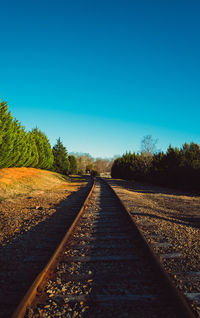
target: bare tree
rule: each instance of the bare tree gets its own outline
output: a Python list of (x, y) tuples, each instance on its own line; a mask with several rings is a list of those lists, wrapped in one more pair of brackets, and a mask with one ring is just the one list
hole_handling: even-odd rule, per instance
[(153, 139), (151, 135), (148, 135), (144, 136), (141, 142), (141, 158), (143, 161), (145, 168), (148, 171), (150, 169), (153, 157), (153, 156), (156, 152), (156, 145), (158, 141), (158, 139)]
[(151, 156), (156, 153), (156, 145), (158, 141), (158, 139), (153, 139), (151, 135), (148, 135), (144, 136), (141, 142), (141, 154), (143, 154)]
[(90, 171), (95, 170), (100, 173), (105, 173), (109, 174), (111, 170), (112, 165), (115, 158), (119, 157), (119, 155), (114, 157), (114, 158), (105, 159), (103, 158), (98, 158), (94, 159), (90, 154), (86, 153), (70, 153), (75, 156), (78, 164), (78, 169), (79, 173), (92, 172)]
[(106, 170), (108, 164), (108, 160), (103, 159), (99, 158), (97, 158), (95, 162), (95, 168), (99, 173), (103, 173), (107, 171)]
[(91, 154), (77, 154), (77, 155), (75, 154), (77, 160), (78, 166), (78, 170), (80, 173), (84, 173), (87, 171), (93, 170), (92, 169), (94, 165), (94, 159), (89, 155)]

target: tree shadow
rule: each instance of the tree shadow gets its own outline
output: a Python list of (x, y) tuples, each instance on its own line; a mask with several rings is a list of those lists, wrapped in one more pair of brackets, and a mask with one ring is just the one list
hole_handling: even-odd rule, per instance
[(129, 181), (120, 179), (121, 180), (115, 179), (109, 179), (109, 183), (114, 184), (112, 185), (116, 184), (120, 186), (122, 186), (126, 189), (133, 192), (143, 193), (156, 194), (163, 194), (181, 196), (200, 197), (200, 194), (190, 191), (184, 191), (170, 188), (142, 183), (133, 181)]
[(43, 269), (58, 246), (74, 220), (81, 207), (91, 185), (90, 181), (85, 187), (81, 187), (77, 192), (74, 192), (65, 199), (60, 202), (60, 204), (55, 207), (56, 212), (44, 220), (32, 227), (27, 231), (18, 235), (7, 244), (0, 247), (0, 266), (1, 270), (0, 275), (0, 317), (5, 318), (10, 317), (28, 289), (36, 277)]
[[(166, 212), (158, 208), (154, 207), (153, 208), (149, 205), (148, 204), (145, 208), (148, 210), (152, 211), (154, 213), (132, 212), (131, 213), (132, 215), (145, 216), (150, 218), (151, 219), (158, 219), (167, 221), (172, 223), (177, 224), (183, 225), (187, 227), (198, 228), (196, 229), (200, 228), (200, 212), (199, 214), (185, 213), (185, 215), (178, 214), (175, 212), (166, 211)], [(190, 193), (190, 194), (178, 191), (178, 192), (171, 189), (154, 186), (139, 184), (126, 181), (122, 180), (110, 180), (109, 183), (113, 186), (117, 185), (131, 192), (139, 193), (152, 194), (161, 194), (181, 196), (189, 196), (190, 198), (194, 197), (194, 195)], [(159, 212), (157, 213), (164, 215), (162, 216), (156, 215), (155, 212)], [(199, 197), (199, 194), (198, 196), (195, 197)]]
[[(166, 221), (172, 223), (177, 224), (188, 227), (195, 228), (199, 229), (200, 227), (200, 218), (198, 218), (182, 217), (181, 216), (179, 217), (173, 215), (172, 218), (164, 217), (164, 216), (162, 217), (152, 213), (132, 212), (131, 211), (131, 215), (138, 216), (144, 216), (149, 218), (150, 219), (157, 219)], [(148, 209), (150, 209), (149, 207)], [(154, 210), (155, 212), (155, 209)]]

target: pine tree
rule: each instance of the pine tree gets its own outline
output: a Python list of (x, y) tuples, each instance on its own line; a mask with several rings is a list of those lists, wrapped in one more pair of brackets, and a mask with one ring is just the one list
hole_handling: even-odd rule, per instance
[(62, 174), (67, 175), (69, 174), (70, 170), (70, 163), (68, 157), (67, 151), (65, 147), (63, 145), (60, 138), (58, 138), (57, 142), (53, 148), (54, 162), (53, 166), (53, 170)]
[(44, 169), (51, 169), (53, 165), (54, 159), (54, 158), (51, 146), (49, 141), (46, 135), (43, 133), (42, 137), (43, 139), (43, 144), (46, 160), (44, 165), (43, 166)]
[(70, 174), (77, 174), (78, 172), (78, 166), (76, 158), (74, 155), (69, 155), (68, 159), (69, 157), (70, 167)]
[(36, 128), (32, 130), (32, 136), (34, 137), (35, 143), (37, 147), (38, 156), (38, 162), (36, 166), (34, 167), (44, 169), (48, 169), (52, 168), (54, 159), (52, 151), (51, 146), (45, 134)]
[(12, 166), (12, 162), (11, 158), (13, 153), (13, 145), (14, 139), (13, 141), (14, 133), (14, 128), (13, 119), (10, 112), (8, 112), (8, 106), (6, 102), (1, 102), (0, 100), (0, 168), (8, 167)]
[(12, 117), (10, 112), (8, 112), (8, 103), (0, 101), (0, 168), (11, 167), (32, 167), (44, 169), (48, 169), (52, 168), (54, 158), (51, 147), (50, 143), (46, 135), (36, 128), (30, 132), (26, 132), (24, 128), (19, 121)]
[(27, 167), (31, 167), (35, 168), (38, 164), (39, 157), (38, 150), (36, 144), (35, 139), (31, 131), (26, 134), (26, 159), (24, 163), (24, 166)]
[(27, 133), (24, 128), (16, 119), (14, 119), (13, 124), (14, 129), (13, 132), (13, 150), (10, 158), (11, 164), (10, 166), (15, 167), (23, 167), (27, 157), (27, 152), (26, 137)]

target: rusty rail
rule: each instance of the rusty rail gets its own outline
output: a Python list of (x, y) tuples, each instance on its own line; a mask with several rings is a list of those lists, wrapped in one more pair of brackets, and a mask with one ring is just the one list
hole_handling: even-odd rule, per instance
[(197, 317), (189, 305), (185, 297), (175, 286), (172, 280), (168, 274), (165, 270), (158, 257), (154, 252), (143, 234), (135, 222), (133, 218), (120, 198), (115, 191), (111, 186), (105, 179), (101, 178), (109, 187), (119, 203), (123, 211), (124, 211), (133, 227), (137, 232), (141, 238), (144, 243), (148, 252), (154, 260), (155, 264), (158, 269), (162, 274), (164, 280), (168, 287), (169, 291), (173, 296), (175, 298), (180, 309), (181, 318), (195, 318)]
[(93, 178), (91, 189), (90, 187), (89, 193), (86, 198), (77, 216), (69, 229), (58, 247), (48, 263), (38, 276), (37, 276), (35, 280), (27, 292), (14, 313), (11, 318), (23, 318), (25, 315), (28, 306), (30, 306), (33, 300), (38, 293), (40, 293), (41, 288), (40, 287), (41, 283), (44, 283), (49, 278), (56, 267), (58, 262), (62, 255), (62, 251), (72, 233), (73, 233), (74, 229), (79, 221), (80, 218), (84, 212), (84, 211), (91, 196), (95, 187), (95, 182)]
[[(22, 300), (12, 317), (13, 318), (23, 318), (25, 314), (27, 309), (32, 303), (35, 297), (41, 293), (42, 288), (45, 283), (51, 276), (58, 263), (62, 256), (62, 251), (74, 230), (82, 215), (88, 202), (88, 201), (92, 194), (95, 186), (95, 182), (94, 181), (91, 189), (85, 201), (76, 218), (57, 249), (52, 257), (49, 262), (43, 270), (38, 276)], [(172, 281), (170, 277), (166, 272), (164, 268), (159, 259), (153, 251), (150, 245), (140, 230), (137, 226), (134, 220), (122, 201), (111, 186), (103, 178), (102, 180), (108, 185), (118, 202), (121, 208), (125, 213), (125, 214), (133, 228), (139, 235), (145, 246), (149, 254), (154, 260), (155, 264), (162, 276), (164, 280), (168, 287), (169, 291), (176, 301), (181, 318), (194, 318), (196, 317), (189, 305), (185, 297), (181, 293), (175, 286)]]

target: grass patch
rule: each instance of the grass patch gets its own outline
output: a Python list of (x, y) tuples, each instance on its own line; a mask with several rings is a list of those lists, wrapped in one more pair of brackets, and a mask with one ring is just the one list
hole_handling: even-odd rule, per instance
[(5, 168), (0, 170), (0, 198), (4, 199), (8, 198), (12, 198), (25, 195), (28, 195), (36, 191), (42, 191), (44, 192), (65, 190), (70, 191), (75, 191), (79, 188), (82, 183), (86, 181), (83, 177), (75, 176), (67, 176), (59, 174), (55, 172), (31, 168)]
[(71, 182), (71, 178), (68, 176), (61, 174), (57, 174), (54, 176), (62, 181), (64, 181)]
[(6, 199), (4, 197), (0, 196), (0, 202), (4, 201)]

